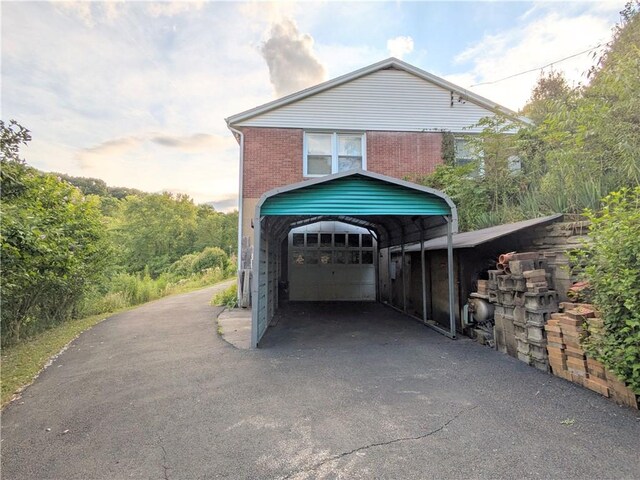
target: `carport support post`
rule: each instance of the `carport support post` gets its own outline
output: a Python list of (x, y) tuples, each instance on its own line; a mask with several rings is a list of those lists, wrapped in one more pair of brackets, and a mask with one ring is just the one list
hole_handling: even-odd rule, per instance
[(447, 222), (447, 257), (448, 279), (449, 303), (450, 334), (452, 339), (456, 337), (456, 333), (455, 314), (454, 310), (455, 306), (454, 297), (454, 272), (453, 265), (452, 222), (452, 216), (446, 216), (445, 218)]
[(393, 299), (391, 282), (392, 281), (391, 274), (391, 248), (387, 246), (387, 284), (388, 296), (387, 300), (390, 305), (392, 305), (392, 297)]
[(426, 279), (425, 262), (424, 239), (424, 230), (421, 224), (420, 236), (420, 240), (421, 250), (420, 249), (421, 257), (421, 278), (422, 288), (423, 322), (426, 323), (427, 321), (427, 302)]
[(401, 267), (402, 280), (403, 310), (405, 314), (407, 312), (406, 295), (405, 271), (405, 251), (404, 238), (402, 239), (401, 254), (401, 261), (402, 269)]

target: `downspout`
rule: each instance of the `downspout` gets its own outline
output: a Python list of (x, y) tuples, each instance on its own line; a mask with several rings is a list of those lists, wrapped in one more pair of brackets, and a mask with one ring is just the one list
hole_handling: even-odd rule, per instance
[[(239, 197), (238, 220), (238, 238), (237, 240), (238, 246), (237, 266), (238, 270), (238, 283), (241, 279), (240, 271), (242, 266), (242, 236), (243, 214), (243, 171), (244, 149), (244, 136), (243, 132), (234, 128), (228, 123), (227, 124), (228, 129), (240, 138), (239, 165)], [(242, 294), (240, 287), (238, 284), (238, 299), (240, 299)]]

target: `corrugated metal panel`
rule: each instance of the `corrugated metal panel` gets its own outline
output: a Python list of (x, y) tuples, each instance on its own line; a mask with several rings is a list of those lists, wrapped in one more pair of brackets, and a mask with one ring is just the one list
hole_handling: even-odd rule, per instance
[(446, 130), (469, 133), (482, 130), (466, 129), (483, 117), (494, 114), (489, 110), (479, 106), (468, 100), (459, 101), (459, 95), (454, 93), (453, 106), (451, 102), (451, 92), (405, 71), (391, 69), (377, 71), (363, 77), (238, 123), (239, 126), (279, 127), (340, 130), (380, 130), (401, 131)]
[[(549, 216), (496, 226), (474, 231), (459, 233), (453, 235), (453, 249), (470, 248), (506, 236), (524, 229), (545, 225), (561, 218), (563, 214), (555, 214)], [(424, 250), (442, 250), (447, 248), (447, 239), (445, 235), (425, 242)], [(413, 252), (420, 251), (420, 245), (413, 245), (405, 249), (406, 252)]]
[(285, 192), (267, 198), (259, 211), (261, 215), (349, 215), (353, 216), (366, 215), (447, 215), (451, 213), (450, 208), (443, 199), (438, 196), (358, 175), (353, 175)]

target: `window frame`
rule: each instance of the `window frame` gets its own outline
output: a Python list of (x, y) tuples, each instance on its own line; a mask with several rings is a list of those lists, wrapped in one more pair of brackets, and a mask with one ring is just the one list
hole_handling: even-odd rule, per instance
[[(454, 166), (463, 166), (469, 164), (475, 160), (468, 147), (469, 140), (468, 136), (454, 136)], [(459, 156), (458, 143), (461, 142), (465, 144), (463, 148), (465, 149), (470, 156), (465, 157)], [(464, 163), (460, 163), (461, 160)]]
[[(338, 135), (353, 136), (359, 136), (361, 140), (362, 164), (362, 170), (367, 170), (366, 149), (366, 133), (359, 131), (332, 131), (313, 130), (309, 131), (305, 131), (303, 137), (303, 178), (314, 178), (323, 177), (327, 175), (338, 173), (339, 162), (338, 145)], [(332, 136), (331, 143), (332, 147), (331, 158), (331, 172), (327, 174), (308, 174), (308, 144), (307, 135), (322, 134), (326, 135), (330, 134)]]

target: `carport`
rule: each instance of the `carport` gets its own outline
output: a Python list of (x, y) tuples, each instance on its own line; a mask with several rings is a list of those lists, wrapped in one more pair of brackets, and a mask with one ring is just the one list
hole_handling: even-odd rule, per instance
[[(423, 308), (423, 320), (426, 325), (453, 339), (456, 334), (454, 303), (452, 234), (457, 232), (457, 212), (454, 203), (442, 192), (390, 177), (362, 170), (352, 170), (278, 188), (265, 193), (257, 204), (254, 222), (254, 240), (252, 299), (252, 347), (257, 347), (278, 307), (279, 291), (279, 280), (281, 273), (281, 245), (291, 229), (302, 226), (323, 221), (337, 221), (367, 229), (375, 238), (379, 252), (399, 245), (404, 260), (404, 246), (409, 243), (423, 242), (447, 234), (447, 271), (441, 273), (448, 276), (449, 330), (427, 322), (427, 309)], [(422, 296), (426, 299), (424, 252), (421, 259), (422, 275)], [(403, 301), (400, 309), (406, 311), (405, 274), (401, 278), (403, 293)], [(384, 298), (379, 291), (375, 297), (380, 302), (391, 304), (390, 298)], [(392, 269), (389, 264), (385, 270), (387, 276), (392, 276)], [(381, 269), (376, 261), (376, 276), (380, 275)], [(387, 254), (385, 258), (389, 263), (391, 257)]]

